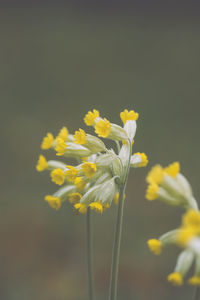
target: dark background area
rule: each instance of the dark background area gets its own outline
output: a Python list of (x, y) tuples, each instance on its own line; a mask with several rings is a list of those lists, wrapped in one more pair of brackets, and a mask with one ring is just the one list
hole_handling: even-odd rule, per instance
[[(1, 191), (0, 228), (1, 233), (0, 298), (4, 300), (65, 300), (87, 300), (87, 289), (85, 251), (85, 216), (74, 216), (71, 206), (67, 203), (57, 212), (51, 209), (43, 200), (44, 195), (52, 193), (58, 188), (49, 180), (47, 173), (36, 173), (35, 166), (40, 150), (40, 143), (47, 130), (56, 134), (63, 125), (67, 126), (72, 133), (79, 127), (86, 129), (82, 119), (87, 111), (95, 108), (100, 110), (101, 115), (120, 125), (119, 113), (125, 108), (137, 110), (140, 114), (134, 147), (134, 151), (147, 152), (150, 162), (147, 168), (132, 170), (128, 182), (121, 253), (119, 280), (119, 300), (146, 300), (191, 299), (193, 292), (192, 287), (173, 288), (166, 281), (166, 275), (173, 271), (179, 249), (172, 247), (165, 250), (161, 256), (155, 257), (147, 250), (146, 241), (176, 227), (180, 222), (182, 211), (157, 202), (149, 203), (145, 198), (145, 177), (150, 167), (156, 163), (167, 164), (177, 160), (181, 162), (182, 171), (190, 181), (197, 199), (200, 193), (199, 180), (200, 163), (199, 158), (199, 108), (200, 33), (199, 10), (197, 1), (189, 1), (180, 3), (137, 1), (131, 4), (127, 1), (103, 1), (93, 4), (89, 1), (64, 2), (34, 1), (13, 3), (8, 1), (6, 5), (1, 2), (0, 19), (0, 86), (1, 116), (0, 120), (1, 136)], [(95, 257), (95, 282), (98, 300), (107, 298), (116, 206), (101, 215), (93, 214)], [(55, 159), (54, 153), (47, 153), (48, 158)]]

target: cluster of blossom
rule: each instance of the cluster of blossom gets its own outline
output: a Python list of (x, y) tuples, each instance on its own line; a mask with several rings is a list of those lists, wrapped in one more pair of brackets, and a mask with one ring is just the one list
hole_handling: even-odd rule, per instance
[(183, 249), (179, 256), (174, 270), (167, 278), (173, 285), (180, 286), (183, 284), (183, 280), (194, 262), (195, 266), (194, 275), (188, 279), (188, 284), (195, 286), (200, 286), (200, 214), (196, 200), (193, 196), (191, 186), (187, 180), (180, 172), (180, 166), (178, 162), (176, 162), (163, 169), (160, 165), (158, 165), (152, 168), (147, 177), (148, 186), (146, 194), (146, 198), (149, 200), (157, 199), (170, 205), (181, 206), (187, 211), (182, 218), (182, 223), (180, 227), (164, 234), (157, 239), (151, 239), (147, 242), (150, 250), (157, 256), (161, 253), (163, 248), (171, 244), (175, 244)]
[[(101, 118), (99, 112), (95, 109), (86, 114), (84, 118), (85, 125), (93, 126), (98, 137), (88, 134), (82, 129), (75, 131), (74, 135), (69, 134), (67, 127), (63, 127), (55, 138), (51, 133), (47, 133), (42, 142), (41, 147), (42, 150), (52, 149), (56, 151), (56, 155), (68, 158), (73, 158), (77, 161), (77, 165), (73, 166), (56, 160), (51, 160), (47, 161), (43, 155), (39, 156), (36, 168), (39, 172), (46, 170), (50, 171), (51, 180), (58, 185), (63, 186), (52, 195), (46, 195), (45, 199), (51, 207), (57, 210), (61, 207), (61, 204), (67, 200), (73, 205), (77, 212), (82, 213), (86, 213), (88, 207), (96, 212), (101, 213), (106, 209), (110, 207), (113, 201), (117, 204), (119, 195), (118, 191), (120, 184), (124, 183), (127, 168), (132, 167), (134, 168), (146, 166), (148, 162), (147, 157), (144, 153), (136, 153), (132, 154), (132, 145), (134, 142), (134, 138), (136, 131), (136, 122), (139, 116), (137, 112), (125, 110), (119, 114), (123, 123), (123, 127), (117, 125), (109, 122), (106, 118)], [(115, 141), (118, 150), (107, 149), (104, 143), (99, 137), (110, 139)]]

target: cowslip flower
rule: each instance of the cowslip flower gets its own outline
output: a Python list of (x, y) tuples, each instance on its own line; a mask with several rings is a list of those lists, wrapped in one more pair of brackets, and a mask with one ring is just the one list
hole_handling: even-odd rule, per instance
[[(124, 126), (122, 127), (116, 124), (111, 123), (105, 118), (101, 118), (98, 110), (94, 110), (87, 113), (83, 121), (89, 126), (93, 126), (98, 137), (88, 134), (82, 129), (77, 130), (74, 135), (70, 134), (66, 126), (62, 128), (55, 139), (51, 133), (47, 133), (46, 137), (42, 141), (41, 150), (54, 149), (57, 156), (72, 157), (78, 161), (85, 160), (79, 165), (71, 166), (56, 160), (51, 160), (47, 161), (43, 155), (40, 155), (36, 168), (40, 173), (45, 170), (49, 170), (51, 179), (55, 184), (62, 186), (61, 190), (52, 195), (45, 196), (45, 200), (49, 203), (49, 205), (57, 210), (61, 207), (61, 203), (68, 199), (80, 213), (85, 213), (88, 207), (97, 212), (101, 213), (106, 209), (111, 206), (113, 200), (117, 204), (118, 186), (123, 177), (126, 166), (128, 162), (127, 159), (132, 151), (128, 141), (129, 139), (132, 145), (136, 130), (136, 121), (139, 115), (133, 111), (124, 110), (120, 115), (122, 121)], [(136, 168), (146, 166), (148, 162), (146, 155), (138, 152), (132, 155), (130, 161), (130, 167)], [(103, 141), (99, 137), (102, 137), (121, 142), (121, 148), (118, 153), (113, 149), (107, 149)]]
[(197, 203), (193, 196), (191, 187), (189, 183), (185, 177), (180, 173), (180, 165), (177, 161), (164, 168), (159, 165), (154, 166), (148, 174), (146, 179), (148, 184), (146, 195), (147, 200), (153, 200), (157, 199), (171, 205), (176, 206), (180, 205), (187, 209), (191, 208), (197, 210), (198, 208)]
[(157, 198), (171, 205), (177, 205), (182, 206), (186, 209), (186, 213), (182, 216), (182, 222), (181, 226), (164, 234), (157, 239), (153, 238), (148, 240), (147, 243), (150, 250), (152, 252), (156, 255), (160, 255), (162, 251), (165, 247), (173, 244), (181, 248), (182, 251), (178, 257), (176, 265), (172, 273), (167, 276), (167, 280), (175, 286), (181, 286), (187, 273), (194, 263), (194, 275), (188, 279), (188, 284), (195, 286), (200, 286), (200, 214), (197, 203), (192, 194), (191, 188), (189, 183), (183, 175), (179, 173), (180, 171), (180, 166), (177, 162), (166, 167), (165, 169), (158, 165), (151, 169), (147, 177), (147, 181), (149, 184), (146, 195), (148, 200), (153, 200)]
[[(139, 114), (133, 111), (124, 110), (120, 115), (123, 126), (111, 123), (106, 118), (102, 118), (97, 110), (94, 109), (86, 114), (84, 118), (85, 125), (93, 126), (97, 136), (86, 133), (83, 129), (76, 130), (74, 134), (70, 134), (67, 127), (63, 127), (55, 137), (51, 133), (47, 133), (41, 144), (41, 150), (54, 149), (58, 157), (73, 158), (78, 162), (74, 165), (66, 164), (57, 160), (51, 160), (47, 161), (44, 155), (40, 155), (36, 167), (37, 171), (41, 172), (46, 170), (50, 172), (50, 177), (53, 182), (62, 187), (52, 195), (47, 195), (45, 199), (51, 207), (57, 210), (61, 207), (62, 203), (68, 200), (78, 213), (86, 213), (88, 207), (96, 212), (100, 214), (111, 206), (113, 202), (117, 204), (118, 200), (117, 195), (119, 195), (119, 186), (124, 179), (128, 162), (131, 168), (145, 167), (148, 162), (147, 156), (143, 153), (136, 152), (132, 155), (132, 149), (133, 141), (136, 131), (136, 122)], [(118, 144), (118, 149), (107, 149), (105, 143), (99, 138), (101, 137), (113, 140)]]
[(124, 128), (116, 124), (110, 123), (110, 121), (105, 118), (101, 118), (99, 113), (97, 110), (93, 110), (93, 112), (91, 112), (91, 111), (87, 113), (84, 119), (85, 123), (89, 126), (93, 126), (95, 129), (95, 133), (100, 137), (107, 138), (113, 140), (118, 140), (120, 141), (128, 139), (128, 136)]
[[(84, 121), (87, 126), (92, 126), (97, 136), (87, 133), (84, 129), (80, 128), (72, 134), (68, 131), (67, 127), (63, 127), (55, 137), (51, 133), (47, 133), (41, 144), (41, 150), (53, 149), (57, 157), (62, 157), (63, 162), (56, 160), (47, 160), (44, 155), (40, 155), (36, 166), (37, 172), (49, 171), (52, 182), (60, 186), (58, 190), (51, 195), (45, 195), (45, 201), (54, 209), (58, 211), (67, 200), (72, 206), (76, 214), (86, 214), (87, 247), (88, 259), (88, 274), (89, 298), (93, 299), (91, 254), (92, 250), (91, 233), (91, 212), (95, 212), (101, 215), (103, 212), (111, 207), (113, 203), (118, 206), (115, 235), (115, 241), (113, 249), (113, 260), (111, 272), (110, 295), (110, 299), (114, 299), (114, 295), (117, 288), (117, 273), (119, 261), (119, 252), (121, 239), (123, 208), (125, 196), (125, 189), (130, 168), (146, 167), (148, 160), (146, 154), (138, 152), (133, 153), (134, 139), (136, 132), (136, 122), (139, 115), (134, 110), (129, 111), (125, 109), (120, 115), (122, 123), (122, 126), (112, 123), (106, 117), (101, 117), (99, 112), (95, 109), (85, 114)], [(108, 149), (101, 138), (109, 139), (115, 142), (113, 148)], [(74, 164), (70, 165), (67, 159), (73, 157)]]

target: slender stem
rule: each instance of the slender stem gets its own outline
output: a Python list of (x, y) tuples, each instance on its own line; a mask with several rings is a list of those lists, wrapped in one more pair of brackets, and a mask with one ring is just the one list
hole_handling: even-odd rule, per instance
[(120, 253), (121, 235), (122, 229), (123, 215), (124, 199), (124, 195), (125, 185), (124, 185), (120, 188), (119, 195), (119, 201), (118, 208), (116, 225), (113, 252), (112, 264), (111, 275), (110, 288), (110, 292), (109, 299), (111, 300), (115, 300), (117, 296), (117, 292), (118, 274), (119, 259)]
[(125, 172), (124, 173), (124, 177), (123, 184), (120, 185), (119, 190), (119, 200), (117, 216), (115, 231), (114, 243), (113, 250), (112, 264), (111, 273), (110, 287), (109, 296), (109, 300), (116, 300), (117, 298), (117, 293), (118, 277), (118, 273), (119, 259), (120, 253), (121, 237), (123, 221), (124, 198), (125, 190), (127, 182), (130, 165), (131, 156), (132, 152), (132, 146), (131, 141), (127, 141), (129, 142), (129, 156)]
[(93, 272), (93, 265), (92, 248), (92, 238), (91, 221), (91, 212), (89, 207), (88, 206), (87, 213), (87, 219), (86, 223), (87, 231), (87, 256), (88, 274), (88, 292), (89, 300), (93, 300), (94, 299), (94, 295)]
[(200, 300), (200, 288), (198, 287), (196, 287), (195, 295), (194, 296), (194, 300)]

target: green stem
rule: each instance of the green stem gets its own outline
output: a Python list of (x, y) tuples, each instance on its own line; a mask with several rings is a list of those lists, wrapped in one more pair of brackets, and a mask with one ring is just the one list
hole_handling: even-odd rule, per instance
[(93, 272), (93, 267), (92, 250), (92, 238), (91, 221), (91, 212), (89, 207), (88, 206), (87, 213), (87, 219), (86, 223), (87, 231), (87, 256), (88, 274), (88, 290), (89, 300), (93, 300), (94, 299), (94, 295)]
[(194, 296), (194, 300), (200, 300), (200, 288), (198, 287), (196, 287), (195, 295)]
[(110, 288), (110, 292), (109, 299), (111, 300), (115, 300), (117, 296), (117, 292), (118, 274), (119, 259), (120, 253), (121, 236), (122, 230), (123, 215), (124, 201), (124, 195), (125, 185), (124, 185), (120, 188), (119, 195), (119, 201), (118, 208), (116, 225), (113, 252), (112, 264), (111, 275)]
[(112, 262), (111, 274), (110, 287), (109, 296), (109, 300), (115, 300), (117, 299), (117, 295), (118, 275), (118, 271), (119, 261), (120, 251), (121, 239), (123, 220), (124, 200), (125, 189), (126, 187), (128, 176), (132, 151), (132, 145), (130, 140), (129, 142), (129, 148), (130, 148), (128, 161), (124, 175), (123, 184), (120, 185), (119, 190), (119, 199), (117, 217), (115, 231)]

